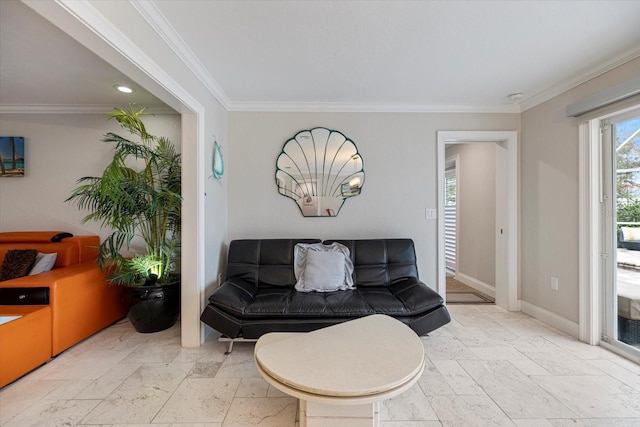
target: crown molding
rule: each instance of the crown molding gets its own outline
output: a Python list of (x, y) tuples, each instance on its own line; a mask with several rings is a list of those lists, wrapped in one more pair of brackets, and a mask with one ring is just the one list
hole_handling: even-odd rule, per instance
[[(113, 111), (114, 105), (98, 104), (0, 104), (0, 114), (96, 114), (105, 115)], [(145, 112), (152, 114), (178, 114), (176, 111), (165, 105), (150, 105), (145, 107)]]
[(302, 102), (276, 103), (244, 102), (235, 102), (231, 106), (228, 111), (239, 112), (340, 112), (344, 113), (348, 112), (365, 113), (520, 113), (520, 106), (516, 104), (510, 105), (429, 105), (407, 104), (377, 104), (355, 103), (324, 103)]
[(620, 66), (637, 58), (640, 57), (640, 50), (634, 48), (612, 58), (608, 61), (582, 74), (559, 83), (545, 90), (526, 99), (521, 102), (521, 111), (523, 112), (555, 97)]
[[(440, 105), (400, 105), (329, 103), (236, 103), (227, 111), (244, 112), (328, 112), (345, 113), (349, 112), (360, 113), (520, 113), (519, 105), (483, 106), (464, 106), (456, 105), (452, 106)], [(113, 110), (114, 105), (100, 104), (0, 104), (0, 114), (107, 114)], [(180, 114), (166, 105), (145, 105), (145, 111), (151, 114)]]
[(222, 105), (226, 109), (230, 111), (231, 101), (222, 88), (199, 60), (195, 54), (173, 27), (154, 3), (150, 1), (143, 2), (130, 0), (131, 4), (143, 18), (196, 76), (201, 82)]

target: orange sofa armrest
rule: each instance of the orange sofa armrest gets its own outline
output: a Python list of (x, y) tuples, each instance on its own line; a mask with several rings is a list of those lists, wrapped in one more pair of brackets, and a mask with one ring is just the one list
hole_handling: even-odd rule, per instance
[(94, 261), (57, 269), (32, 276), (28, 276), (0, 283), (0, 287), (24, 288), (31, 287), (49, 287), (49, 305), (52, 311), (52, 355), (56, 355), (75, 344), (124, 317), (126, 313), (123, 308), (121, 301), (122, 288), (118, 286), (110, 286), (106, 280), (106, 273), (101, 270)]
[(116, 286), (110, 286), (106, 280), (106, 274), (94, 262), (90, 262), (66, 268), (67, 274), (58, 277), (50, 286), (50, 305), (52, 309), (52, 323), (53, 331), (52, 354), (55, 355), (117, 321), (123, 318), (126, 313), (121, 302), (122, 287)]

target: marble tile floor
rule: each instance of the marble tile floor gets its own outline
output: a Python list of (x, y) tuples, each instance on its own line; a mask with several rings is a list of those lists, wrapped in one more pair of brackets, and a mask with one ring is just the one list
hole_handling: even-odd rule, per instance
[[(586, 345), (524, 314), (507, 312), (496, 305), (451, 305), (452, 323), (422, 338), (426, 356), (426, 370), (418, 383), (402, 395), (384, 402), (381, 407), (382, 427), (457, 426), (640, 426), (640, 366), (602, 348)], [(139, 334), (124, 320), (70, 349), (52, 361), (0, 391), (0, 425), (8, 427), (44, 426), (159, 427), (239, 427), (243, 426), (296, 427), (297, 401), (269, 386), (256, 371), (252, 357), (253, 343), (237, 343), (232, 354), (224, 356), (224, 346), (213, 333), (200, 348), (181, 348), (178, 326), (156, 334)]]

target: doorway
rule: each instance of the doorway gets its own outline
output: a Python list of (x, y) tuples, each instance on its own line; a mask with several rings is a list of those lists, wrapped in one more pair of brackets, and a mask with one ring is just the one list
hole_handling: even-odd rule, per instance
[(496, 158), (500, 154), (495, 143), (459, 143), (445, 145), (445, 234), (446, 298), (447, 304), (491, 304), (495, 303), (496, 237), (494, 231), (496, 223)]
[(603, 287), (603, 298), (601, 302), (603, 321), (601, 339), (621, 352), (632, 357), (640, 358), (640, 110), (634, 110), (629, 112), (618, 114), (600, 121), (602, 172), (602, 194), (600, 206), (600, 219), (601, 252), (603, 263), (601, 270)]
[(496, 186), (500, 186), (496, 192), (496, 216), (495, 239), (496, 245), (495, 294), (496, 304), (511, 311), (516, 311), (520, 309), (518, 302), (518, 249), (517, 245), (518, 229), (517, 211), (518, 201), (518, 175), (517, 162), (518, 156), (517, 131), (438, 131), (437, 135), (438, 147), (438, 159), (437, 164), (438, 176), (438, 292), (446, 300), (445, 219), (445, 178), (446, 160), (445, 149), (448, 144), (461, 144), (492, 143), (497, 147), (496, 152), (502, 152), (496, 158)]

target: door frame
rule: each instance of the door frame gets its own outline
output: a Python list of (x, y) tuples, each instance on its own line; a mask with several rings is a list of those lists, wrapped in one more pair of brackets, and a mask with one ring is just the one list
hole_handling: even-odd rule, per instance
[(602, 142), (600, 134), (600, 123), (604, 120), (638, 110), (639, 106), (635, 105), (591, 118), (586, 118), (578, 125), (579, 143), (579, 323), (579, 339), (591, 345), (600, 345), (640, 364), (640, 359), (630, 355), (616, 346), (600, 339), (605, 329), (602, 309), (604, 286), (601, 267), (602, 257), (601, 247), (603, 243), (600, 232), (600, 207), (603, 191)]
[(437, 131), (437, 182), (438, 228), (437, 232), (438, 240), (438, 275), (437, 290), (446, 302), (446, 274), (444, 254), (444, 202), (445, 198), (444, 189), (445, 154), (446, 144), (457, 143), (485, 143), (490, 142), (501, 143), (507, 150), (507, 222), (505, 227), (507, 236), (507, 259), (505, 264), (507, 281), (504, 291), (506, 295), (498, 298), (499, 290), (496, 286), (496, 303), (509, 311), (520, 311), (520, 301), (518, 297), (519, 281), (519, 250), (518, 246), (519, 236), (519, 220), (518, 215), (519, 197), (518, 193), (519, 185), (518, 160), (518, 131)]

